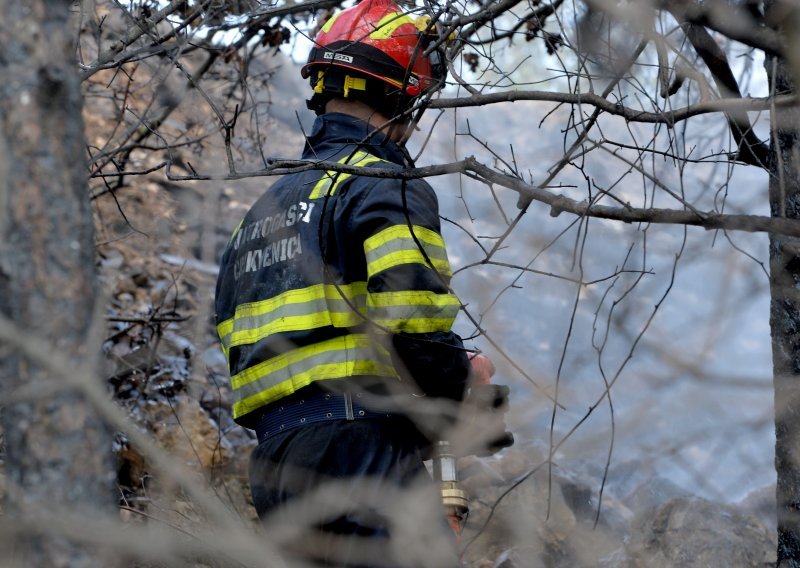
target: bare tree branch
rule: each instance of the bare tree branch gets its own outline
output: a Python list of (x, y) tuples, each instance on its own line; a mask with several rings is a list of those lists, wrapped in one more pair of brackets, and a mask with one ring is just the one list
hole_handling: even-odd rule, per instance
[(429, 108), (458, 108), (480, 106), (505, 102), (526, 101), (542, 101), (563, 103), (576, 105), (581, 104), (591, 105), (611, 115), (622, 117), (631, 122), (654, 123), (661, 123), (671, 126), (696, 116), (720, 112), (755, 112), (768, 110), (772, 101), (778, 106), (791, 106), (797, 103), (795, 95), (780, 95), (772, 99), (768, 97), (760, 98), (755, 97), (723, 99), (701, 102), (679, 109), (656, 112), (641, 110), (626, 106), (621, 102), (613, 102), (593, 93), (573, 93), (542, 91), (525, 91), (514, 90), (504, 92), (474, 95), (469, 97), (433, 99)]

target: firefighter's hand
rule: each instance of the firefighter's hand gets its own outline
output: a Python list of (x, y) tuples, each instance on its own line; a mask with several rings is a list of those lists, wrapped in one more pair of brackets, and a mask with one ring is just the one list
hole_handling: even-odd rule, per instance
[(491, 378), (495, 373), (495, 366), (489, 358), (481, 354), (471, 353), (469, 357), (471, 367), (469, 381), (473, 385), (487, 385), (491, 383)]
[(509, 387), (505, 385), (487, 384), (476, 384), (471, 387), (463, 405), (465, 412), (465, 419), (464, 429), (470, 434), (464, 440), (465, 446), (464, 455), (488, 456), (514, 444), (513, 434), (507, 430), (505, 419), (508, 408)]
[(430, 449), (429, 444), (437, 440), (447, 440), (453, 445), (458, 455), (490, 456), (504, 448), (512, 445), (514, 441), (513, 435), (506, 429), (505, 418), (508, 408), (509, 387), (491, 384), (490, 380), (495, 371), (494, 366), (488, 358), (482, 355), (474, 355), (470, 357), (471, 369), (468, 380), (468, 386), (461, 402), (457, 402), (451, 399), (421, 396), (414, 399), (413, 409), (409, 409), (406, 413), (414, 422), (417, 429), (424, 441), (420, 446), (425, 456)]
[(508, 408), (509, 387), (502, 385), (491, 384), (490, 380), (496, 370), (490, 359), (482, 355), (475, 355), (470, 358), (472, 367), (469, 389), (462, 405), (459, 420), (456, 427), (462, 455), (489, 456), (514, 443), (513, 434), (507, 430), (505, 419)]

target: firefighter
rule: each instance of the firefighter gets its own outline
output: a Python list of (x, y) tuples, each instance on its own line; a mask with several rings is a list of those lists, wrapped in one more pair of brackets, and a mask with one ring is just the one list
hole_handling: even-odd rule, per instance
[[(450, 329), (461, 305), (449, 286), (451, 270), (440, 228), (437, 198), (426, 181), (309, 170), (283, 176), (259, 198), (236, 229), (222, 257), (215, 302), (218, 331), (232, 379), (234, 420), (257, 433), (259, 443), (251, 458), (249, 473), (254, 504), (261, 519), (309, 527), (293, 540), (297, 557), (328, 566), (454, 566), (454, 552), (436, 538), (438, 523), (422, 528), (418, 550), (398, 550), (390, 537), (403, 530), (387, 512), (401, 490), (431, 481), (423, 464), (424, 450), (463, 400), (472, 363), (460, 338)], [(428, 20), (405, 12), (391, 0), (366, 0), (330, 18), (320, 30), (302, 72), (314, 90), (308, 105), (318, 116), (306, 143), (302, 158), (396, 172), (409, 165), (400, 145), (412, 127), (411, 111), (418, 100), (443, 86), (445, 70), (441, 49), (428, 49), (438, 39)], [(326, 497), (317, 490), (333, 487)], [(437, 543), (425, 549), (426, 537)]]

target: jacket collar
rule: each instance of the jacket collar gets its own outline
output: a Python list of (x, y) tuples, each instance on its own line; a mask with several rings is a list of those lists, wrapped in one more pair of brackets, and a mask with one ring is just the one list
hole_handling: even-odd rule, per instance
[(366, 151), (377, 157), (400, 165), (404, 165), (404, 156), (399, 146), (369, 124), (353, 116), (340, 113), (327, 113), (317, 117), (310, 134), (307, 138), (303, 154), (303, 159), (313, 159), (328, 160), (341, 151), (343, 145), (357, 144)]

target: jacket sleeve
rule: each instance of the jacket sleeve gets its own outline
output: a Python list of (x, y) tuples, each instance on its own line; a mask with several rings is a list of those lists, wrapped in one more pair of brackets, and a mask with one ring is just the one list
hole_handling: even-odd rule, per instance
[(401, 373), (415, 381), (426, 395), (462, 400), (470, 366), (462, 341), (451, 329), (460, 308), (460, 301), (449, 289), (451, 271), (444, 242), (441, 236), (437, 198), (431, 187), (422, 180), (403, 181), (390, 179), (361, 179), (369, 188), (358, 192), (359, 198), (347, 222), (356, 238), (354, 245), (362, 248), (366, 264), (367, 290), (367, 317), (381, 328), (391, 333), (396, 365)]

